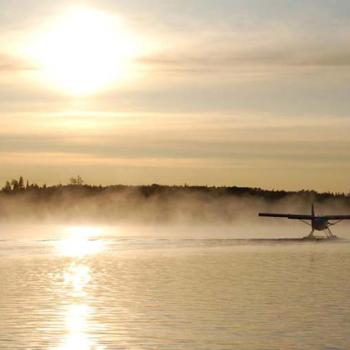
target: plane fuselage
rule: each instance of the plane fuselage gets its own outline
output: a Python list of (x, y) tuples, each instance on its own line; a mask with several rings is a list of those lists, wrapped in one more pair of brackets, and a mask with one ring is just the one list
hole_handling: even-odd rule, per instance
[(313, 229), (318, 231), (322, 231), (327, 229), (329, 224), (327, 219), (322, 217), (317, 217), (317, 216), (313, 218), (312, 219), (312, 227)]

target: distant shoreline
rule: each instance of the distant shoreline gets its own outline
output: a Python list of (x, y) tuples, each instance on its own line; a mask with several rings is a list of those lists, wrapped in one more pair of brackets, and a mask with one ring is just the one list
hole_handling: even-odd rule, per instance
[(96, 185), (84, 184), (81, 178), (77, 179), (71, 179), (79, 182), (64, 185), (60, 184), (47, 186), (46, 184), (42, 185), (32, 184), (20, 178), (20, 180), (15, 180), (7, 181), (7, 184), (0, 189), (0, 194), (11, 195), (30, 193), (34, 193), (51, 195), (65, 192), (85, 194), (87, 195), (91, 194), (130, 191), (148, 197), (161, 194), (161, 195), (180, 193), (199, 193), (216, 196), (250, 196), (272, 201), (284, 199), (289, 196), (297, 196), (308, 201), (315, 201), (320, 202), (331, 199), (339, 199), (350, 202), (350, 193), (330, 192), (320, 192), (313, 190), (301, 190), (297, 191), (279, 190), (268, 190), (256, 187), (224, 186), (185, 185), (161, 185), (157, 184), (147, 185), (125, 185), (121, 184), (111, 185)]

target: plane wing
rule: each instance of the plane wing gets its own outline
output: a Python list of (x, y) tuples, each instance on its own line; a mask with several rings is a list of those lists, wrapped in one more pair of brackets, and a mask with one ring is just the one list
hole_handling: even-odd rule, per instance
[[(289, 214), (269, 213), (259, 213), (259, 216), (266, 217), (274, 217), (291, 219), (300, 220), (312, 220), (314, 216), (308, 215)], [(316, 218), (323, 218), (327, 220), (350, 220), (350, 215), (317, 215)]]
[(322, 216), (320, 217), (324, 218), (328, 220), (350, 220), (350, 215), (324, 215), (326, 216)]
[[(274, 217), (291, 219), (300, 220), (311, 220), (312, 218), (312, 216), (310, 215), (288, 214), (270, 213), (259, 213), (259, 216), (266, 217)], [(350, 220), (350, 215), (349, 218)]]

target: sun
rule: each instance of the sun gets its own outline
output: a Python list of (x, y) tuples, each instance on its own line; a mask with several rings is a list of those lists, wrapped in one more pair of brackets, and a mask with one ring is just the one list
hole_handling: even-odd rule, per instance
[(30, 49), (41, 72), (43, 80), (66, 92), (76, 95), (88, 94), (104, 88), (113, 82), (124, 78), (128, 73), (129, 65), (136, 52), (136, 42), (123, 25), (119, 18), (100, 11), (84, 8), (73, 8), (44, 29)]

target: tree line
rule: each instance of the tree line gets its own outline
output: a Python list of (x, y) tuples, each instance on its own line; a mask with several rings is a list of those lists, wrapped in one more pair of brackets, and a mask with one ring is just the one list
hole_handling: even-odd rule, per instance
[[(24, 180), (24, 176), (20, 176), (18, 179), (14, 179), (6, 181), (4, 186), (1, 188), (1, 192), (6, 193), (13, 193), (24, 192), (30, 190), (39, 190), (46, 189), (47, 185), (45, 184), (41, 185), (41, 186), (35, 183), (30, 183), (29, 180)], [(79, 174), (77, 177), (71, 177), (69, 180), (69, 185), (80, 186), (81, 186), (85, 183)], [(55, 186), (50, 186), (53, 187), (60, 187), (63, 185), (57, 185)]]
[(5, 185), (1, 189), (0, 193), (10, 195), (28, 192), (40, 193), (42, 197), (49, 196), (61, 192), (69, 192), (76, 193), (78, 189), (80, 195), (98, 194), (104, 192), (120, 192), (128, 190), (138, 194), (146, 198), (157, 195), (166, 197), (180, 193), (185, 194), (189, 193), (203, 194), (210, 198), (216, 198), (224, 196), (246, 197), (247, 196), (272, 201), (280, 200), (292, 195), (299, 197), (306, 201), (316, 201), (320, 202), (331, 199), (340, 199), (350, 205), (350, 194), (325, 192), (326, 193), (320, 193), (310, 190), (291, 191), (277, 190), (266, 190), (259, 188), (231, 186), (190, 186), (186, 184), (182, 185), (161, 185), (157, 184), (136, 186), (118, 185), (99, 186), (86, 184), (80, 175), (70, 178), (67, 184), (63, 185), (61, 184), (49, 186), (45, 184), (39, 185), (35, 183), (31, 183), (22, 176), (17, 179), (6, 181)]

